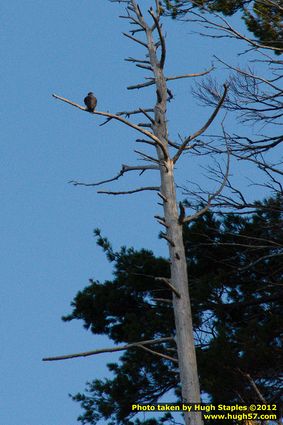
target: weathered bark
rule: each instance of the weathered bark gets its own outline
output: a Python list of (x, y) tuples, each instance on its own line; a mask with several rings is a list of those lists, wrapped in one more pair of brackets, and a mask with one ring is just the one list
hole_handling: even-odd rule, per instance
[[(187, 267), (182, 232), (182, 226), (179, 222), (174, 177), (174, 163), (169, 157), (165, 162), (165, 166), (160, 165), (161, 185), (161, 193), (166, 199), (163, 203), (165, 222), (167, 226), (167, 235), (170, 241), (168, 244), (171, 264), (171, 283), (177, 290), (180, 295), (180, 299), (173, 293), (173, 303), (176, 332), (176, 341), (178, 353), (179, 367), (183, 402), (194, 403), (200, 402), (200, 392), (194, 341), (191, 310), (188, 286), (188, 280)], [(156, 122), (154, 130), (155, 135), (162, 139), (167, 134), (166, 123), (166, 101), (163, 105), (159, 103), (156, 106), (155, 116)], [(185, 421), (187, 425), (202, 425), (202, 420), (200, 414), (196, 413), (187, 413), (185, 416)], [(159, 160), (163, 161), (162, 152), (158, 149)], [(162, 75), (160, 78), (160, 84), (162, 87)], [(166, 89), (163, 94), (166, 100)]]
[[(200, 393), (193, 333), (192, 318), (188, 286), (187, 266), (186, 261), (182, 233), (182, 227), (178, 221), (178, 214), (174, 181), (173, 166), (172, 161), (171, 166), (167, 173), (161, 170), (162, 188), (162, 193), (166, 196), (167, 200), (164, 204), (164, 211), (165, 221), (168, 226), (168, 235), (173, 244), (169, 244), (169, 248), (171, 264), (171, 282), (180, 294), (180, 299), (173, 294), (173, 303), (175, 322), (180, 376), (180, 380), (182, 388), (182, 397), (184, 402), (193, 403), (200, 402)], [(200, 414), (196, 413), (185, 414), (186, 424), (197, 425), (203, 424)]]
[[(157, 98), (154, 110), (154, 123), (152, 126), (154, 134), (162, 143), (165, 149), (165, 153), (159, 146), (156, 146), (158, 158), (160, 162), (161, 192), (163, 204), (165, 223), (167, 227), (166, 235), (168, 243), (171, 265), (171, 283), (176, 289), (180, 295), (178, 298), (173, 292), (173, 303), (176, 331), (176, 341), (178, 353), (180, 379), (182, 390), (182, 398), (185, 403), (200, 403), (200, 392), (194, 341), (191, 309), (188, 284), (187, 264), (186, 262), (182, 231), (182, 223), (179, 223), (178, 214), (174, 175), (174, 164), (168, 152), (168, 137), (166, 112), (167, 98), (167, 90), (166, 79), (164, 75), (163, 68), (165, 58), (158, 60), (156, 50), (156, 46), (153, 40), (152, 29), (147, 26), (142, 17), (140, 17), (146, 30), (147, 42), (150, 64), (154, 74)], [(203, 421), (200, 413), (185, 413), (185, 421), (186, 425), (202, 425)], [(133, 6), (136, 8), (135, 1), (132, 1)]]

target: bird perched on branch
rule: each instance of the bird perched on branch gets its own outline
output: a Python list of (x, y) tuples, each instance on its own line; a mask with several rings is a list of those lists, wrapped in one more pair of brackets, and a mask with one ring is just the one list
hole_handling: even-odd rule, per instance
[(95, 110), (97, 104), (97, 100), (93, 93), (94, 92), (89, 92), (87, 96), (84, 98), (84, 102), (86, 106), (87, 111), (92, 112)]

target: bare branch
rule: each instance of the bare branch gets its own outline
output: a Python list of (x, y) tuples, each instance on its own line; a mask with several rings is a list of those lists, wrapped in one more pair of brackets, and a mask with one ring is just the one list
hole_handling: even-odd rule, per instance
[(283, 256), (283, 252), (278, 252), (280, 253), (274, 253), (267, 255), (261, 257), (254, 261), (250, 263), (246, 266), (239, 269), (239, 271), (243, 271), (246, 270), (251, 267), (265, 260), (270, 258)]
[[(116, 113), (117, 116), (121, 116), (122, 115), (126, 116), (126, 118), (131, 117), (129, 116), (143, 113), (139, 108), (138, 110), (128, 111), (121, 111)], [(103, 126), (112, 120), (114, 118), (110, 117), (112, 118), (108, 118), (99, 126)], [(154, 112), (154, 109), (150, 108), (148, 108), (143, 110), (146, 112)]]
[[(149, 31), (149, 27), (143, 16), (140, 8), (138, 4), (133, 0), (131, 0), (131, 10), (135, 13), (137, 18), (139, 22), (142, 27), (143, 29), (144, 27), (145, 32)], [(148, 48), (147, 44), (146, 47)]]
[(115, 177), (101, 181), (94, 183), (87, 183), (75, 181), (70, 181), (69, 183), (73, 184), (74, 186), (78, 186), (93, 187), (97, 186), (114, 181), (119, 179), (123, 175), (125, 171), (122, 169)]
[(176, 162), (186, 148), (189, 142), (194, 139), (200, 135), (205, 131), (206, 131), (215, 118), (221, 107), (226, 97), (226, 96), (228, 88), (224, 83), (223, 88), (224, 86), (224, 92), (220, 100), (219, 101), (217, 106), (212, 114), (208, 120), (203, 127), (192, 135), (186, 138), (173, 158), (173, 162), (176, 163)]
[[(134, 31), (131, 32), (134, 33), (138, 31), (144, 31), (145, 29), (141, 22), (133, 17), (129, 12), (130, 11), (128, 11), (128, 15), (126, 16), (118, 16), (123, 19), (127, 19), (131, 21), (130, 24), (139, 26), (142, 27), (138, 30)], [(128, 10), (130, 10), (134, 11), (133, 10), (128, 7)]]
[(166, 47), (164, 37), (162, 33), (161, 24), (160, 26), (159, 20), (155, 15), (152, 9), (150, 9), (149, 12), (153, 19), (158, 32), (161, 48), (161, 56), (159, 64), (160, 68), (163, 69), (164, 67), (166, 56)]
[(136, 139), (137, 144), (138, 143), (141, 143), (148, 144), (152, 146), (156, 146), (155, 142), (149, 141), (150, 140), (140, 139)]
[(164, 222), (165, 224), (165, 218), (158, 215), (156, 215), (153, 217), (159, 220)]
[(160, 192), (158, 192), (158, 196), (165, 202), (169, 202), (168, 201), (166, 197), (167, 196), (165, 196)]
[(137, 276), (141, 276), (143, 277), (152, 279), (158, 282), (161, 282), (165, 284), (165, 286), (177, 296), (177, 298), (180, 298), (180, 294), (179, 293), (176, 289), (171, 283), (169, 279), (164, 277), (155, 277), (157, 276), (141, 273), (130, 273)]
[(252, 386), (255, 392), (258, 396), (260, 401), (265, 404), (267, 403), (267, 402), (259, 390), (255, 382), (248, 373), (245, 373), (239, 369), (238, 369), (243, 376), (246, 377)]
[(131, 166), (125, 165), (123, 164), (121, 169), (119, 173), (117, 175), (112, 178), (101, 181), (94, 183), (87, 183), (75, 181), (73, 180), (68, 182), (76, 186), (94, 187), (97, 186), (117, 180), (124, 175), (124, 173), (132, 171), (141, 171), (143, 172), (147, 170), (159, 170), (159, 166), (149, 166), (151, 165), (143, 166)]
[(223, 29), (228, 32), (235, 36), (237, 38), (243, 40), (247, 42), (251, 45), (256, 48), (261, 48), (279, 52), (282, 52), (282, 48), (279, 48), (272, 46), (265, 45), (257, 42), (245, 36), (230, 25), (227, 20), (222, 17), (217, 16), (225, 23), (226, 27), (222, 26)]
[[(171, 81), (179, 79), (196, 77), (203, 76), (211, 72), (214, 68), (215, 67), (213, 67), (208, 70), (200, 73), (198, 73), (186, 74), (178, 76), (173, 76), (165, 77), (165, 81)], [(143, 88), (148, 87), (155, 84), (155, 79), (151, 77), (149, 77), (147, 82), (134, 85), (130, 86), (127, 87), (128, 90), (140, 89)]]
[(165, 342), (170, 341), (174, 341), (174, 337), (164, 337), (164, 338), (142, 341), (129, 344), (121, 346), (109, 348), (105, 348), (84, 352), (66, 355), (64, 355), (53, 357), (48, 357), (41, 359), (44, 361), (51, 361), (64, 360), (73, 358), (84, 357), (95, 355), (97, 354), (113, 352), (122, 351), (141, 345), (151, 345)]
[(143, 191), (156, 191), (160, 190), (160, 187), (153, 187), (147, 186), (149, 187), (143, 187), (127, 191), (98, 191), (96, 192), (100, 194), (117, 195), (121, 195), (132, 194)]
[(125, 172), (130, 171), (139, 170), (143, 172), (143, 171), (150, 170), (159, 170), (159, 167), (157, 166), (152, 165), (138, 166), (132, 166), (124, 165), (123, 163), (123, 167)]
[(94, 111), (89, 111), (84, 107), (78, 104), (60, 96), (53, 94), (52, 96), (57, 99), (76, 107), (81, 110), (92, 114), (106, 117), (114, 119), (121, 122), (147, 136), (153, 140), (158, 143), (161, 143), (159, 139), (152, 133), (135, 124), (134, 124), (120, 116), (106, 112)]
[(180, 298), (180, 294), (172, 284), (171, 284), (169, 279), (162, 277), (155, 277), (154, 279), (157, 281), (164, 283), (177, 297), (178, 298)]
[(178, 363), (178, 361), (177, 359), (162, 353), (158, 352), (154, 350), (152, 350), (146, 347), (141, 344), (140, 344), (136, 346), (140, 348), (141, 348), (146, 351), (165, 359), (170, 360), (176, 363)]
[(158, 219), (157, 218), (157, 222), (161, 225), (165, 227), (167, 229), (170, 227), (163, 221)]
[(168, 235), (162, 232), (160, 233), (160, 237), (164, 239), (173, 247), (175, 247), (175, 243), (167, 236)]
[[(140, 112), (144, 114), (149, 120), (152, 124), (155, 124), (155, 122), (153, 118), (149, 115), (145, 109), (140, 108)], [(150, 110), (153, 111), (155, 110)]]
[(219, 188), (214, 194), (209, 196), (208, 199), (206, 206), (201, 209), (191, 216), (188, 216), (183, 219), (183, 223), (191, 221), (197, 218), (205, 213), (211, 207), (212, 203), (212, 202), (216, 197), (220, 195), (228, 180), (230, 165), (230, 151), (227, 147), (227, 161), (226, 172), (223, 178), (223, 180)]
[(138, 126), (146, 128), (152, 128), (152, 125), (148, 123), (144, 123), (140, 122), (139, 124), (138, 122)]
[(136, 63), (136, 67), (137, 67), (151, 71), (153, 71), (152, 67), (147, 65), (137, 64)]
[(160, 235), (161, 238), (166, 240), (172, 247), (175, 247), (175, 243), (172, 241), (173, 240), (168, 237), (166, 233), (161, 232)]
[(125, 61), (137, 63), (150, 64), (150, 61), (146, 60), (142, 60), (130, 57), (123, 60), (125, 60)]
[(137, 139), (136, 142), (141, 143), (149, 144), (155, 146), (155, 147), (158, 146), (161, 150), (163, 154), (164, 158), (164, 160), (167, 160), (169, 156), (166, 146), (161, 142), (152, 142), (147, 140), (141, 139)]
[(172, 300), (161, 298), (153, 298), (153, 301), (162, 302), (167, 303), (172, 305)]
[[(282, 52), (282, 48), (279, 48), (259, 43), (247, 37), (241, 33), (231, 26), (225, 18), (203, 6), (202, 5), (202, 9), (208, 12), (218, 19), (222, 23), (218, 23), (207, 18), (207, 15), (202, 15), (198, 13), (191, 10), (190, 14), (198, 17), (193, 21), (200, 22), (206, 24), (206, 28), (211, 28), (221, 30), (227, 33), (229, 38), (234, 38), (239, 39), (245, 41), (253, 47), (253, 48), (260, 49), (260, 48), (279, 52)], [(218, 36), (208, 35), (208, 36), (215, 38), (222, 38), (226, 36)], [(202, 35), (206, 35), (208, 34), (204, 34)]]
[(146, 113), (150, 112), (154, 112), (154, 109), (150, 108), (143, 109), (139, 108), (138, 110), (129, 111), (125, 111), (117, 112), (116, 116), (117, 114), (118, 116), (122, 115), (126, 115), (124, 116), (128, 117), (132, 115), (144, 113), (143, 114), (146, 112)]
[(170, 81), (180, 79), (187, 78), (191, 78), (196, 77), (203, 76), (209, 73), (215, 69), (216, 68), (212, 67), (211, 68), (205, 71), (198, 73), (186, 74), (178, 76), (165, 77), (166, 81)]
[(275, 85), (270, 81), (260, 76), (256, 75), (252, 73), (242, 69), (238, 67), (235, 67), (230, 64), (228, 64), (216, 56), (214, 56), (219, 62), (226, 66), (227, 66), (228, 69), (231, 69), (237, 72), (238, 73), (255, 80), (261, 81), (280, 93), (282, 93), (282, 88)]
[(261, 161), (250, 156), (241, 155), (237, 153), (233, 152), (233, 156), (239, 159), (244, 159), (254, 163), (262, 170), (264, 170), (266, 173), (268, 169), (269, 170), (277, 174), (283, 175), (283, 171), (280, 170), (280, 169), (268, 164), (264, 161)]
[(147, 48), (147, 44), (129, 34), (125, 33), (123, 33), (124, 36), (130, 39), (143, 46)]
[(283, 7), (281, 6), (280, 5), (280, 4), (275, 2), (271, 0), (265, 0), (265, 3), (269, 4), (273, 6), (278, 9), (278, 10), (283, 11)]
[(149, 161), (160, 164), (160, 161), (156, 158), (150, 156), (140, 151), (136, 150), (134, 150), (134, 152), (142, 156), (147, 161)]
[(155, 84), (155, 79), (151, 78), (149, 82), (148, 80), (147, 82), (134, 85), (130, 86), (127, 87), (127, 90), (141, 89), (142, 88), (150, 86)]

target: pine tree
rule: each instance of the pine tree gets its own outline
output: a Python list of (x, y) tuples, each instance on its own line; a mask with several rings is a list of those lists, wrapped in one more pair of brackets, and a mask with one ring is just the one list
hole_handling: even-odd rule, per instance
[[(256, 403), (260, 402), (256, 387), (263, 399), (271, 403), (278, 403), (283, 390), (280, 378), (280, 366), (282, 362), (282, 286), (282, 243), (283, 239), (282, 212), (282, 197), (256, 203), (257, 209), (250, 218), (234, 214), (218, 215), (208, 212), (194, 223), (184, 226), (184, 239), (188, 267), (191, 275), (190, 290), (192, 297), (193, 322), (197, 343), (197, 353), (202, 391), (215, 403), (228, 403), (235, 402)], [(169, 272), (167, 259), (154, 256), (150, 251), (123, 248), (115, 253), (106, 239), (97, 232), (98, 241), (114, 265), (113, 280), (101, 283), (91, 280), (90, 285), (78, 293), (73, 302), (73, 312), (64, 321), (80, 320), (95, 334), (105, 334), (117, 343), (167, 336), (175, 331), (170, 292), (154, 282), (154, 276), (158, 276), (161, 270)], [(171, 424), (170, 415), (163, 419), (140, 422), (132, 420), (131, 403), (153, 403), (170, 390), (175, 390), (177, 401), (180, 396), (177, 368), (171, 361), (151, 355), (139, 347), (134, 347), (121, 356), (120, 362), (107, 365), (114, 375), (113, 379), (95, 380), (88, 384), (86, 394), (77, 394), (73, 399), (80, 402), (85, 412), (80, 418), (83, 423), (95, 424), (98, 419), (108, 420), (107, 424)], [(159, 346), (159, 351), (174, 352), (174, 346), (170, 341)]]

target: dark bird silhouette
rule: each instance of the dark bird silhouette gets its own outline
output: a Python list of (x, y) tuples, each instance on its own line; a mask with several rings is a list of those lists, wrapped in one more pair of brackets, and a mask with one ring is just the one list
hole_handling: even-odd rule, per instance
[(95, 110), (97, 104), (97, 100), (93, 93), (94, 92), (89, 92), (87, 96), (84, 98), (84, 102), (86, 106), (87, 111), (92, 112)]

